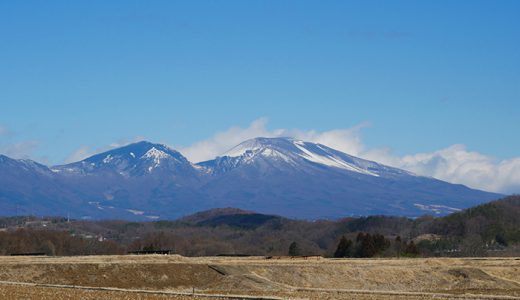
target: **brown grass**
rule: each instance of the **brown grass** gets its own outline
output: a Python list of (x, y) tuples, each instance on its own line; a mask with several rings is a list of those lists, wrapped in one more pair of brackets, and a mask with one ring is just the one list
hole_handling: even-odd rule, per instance
[[(109, 287), (184, 292), (190, 292), (193, 288), (202, 293), (247, 294), (299, 299), (434, 299), (457, 299), (461, 296), (477, 299), (471, 295), (520, 296), (520, 259), (510, 258), (458, 259), (449, 258), (429, 259), (327, 259), (320, 258), (302, 259), (266, 259), (262, 257), (244, 258), (204, 257), (199, 258), (153, 255), (149, 256), (100, 256), (76, 257), (0, 257), (0, 280), (4, 281), (70, 285), (96, 287)], [(22, 287), (0, 286), (0, 294), (6, 289), (37, 291), (44, 293), (44, 289), (57, 289), (46, 287)], [(58, 289), (60, 293), (91, 293), (86, 291), (66, 290)], [(110, 299), (119, 299), (120, 292), (110, 292)], [(161, 297), (161, 295), (142, 295), (136, 297)], [(32, 299), (21, 296), (13, 299)], [(163, 299), (159, 298), (141, 298), (146, 299)]]
[[(120, 291), (105, 291), (84, 289), (64, 288), (33, 286), (25, 286), (5, 284), (0, 284), (0, 299), (11, 300), (16, 300), (20, 299), (29, 300), (58, 300), (71, 299), (94, 300), (104, 299), (113, 300), (160, 300), (164, 299), (185, 300), (206, 300), (210, 298), (188, 295), (178, 295), (156, 294)], [(222, 298), (215, 297), (209, 299), (218, 300), (228, 300), (229, 298), (222, 297)]]

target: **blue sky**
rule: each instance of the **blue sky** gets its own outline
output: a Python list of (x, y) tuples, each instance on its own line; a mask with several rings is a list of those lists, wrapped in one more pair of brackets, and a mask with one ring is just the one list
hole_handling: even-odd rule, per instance
[(368, 148), (386, 147), (399, 156), (437, 151), (458, 144), (501, 161), (520, 157), (519, 120), (520, 98), (520, 1), (139, 1), (0, 1), (0, 143), (5, 151), (17, 145), (23, 154), (48, 163), (60, 163), (81, 146), (99, 150), (114, 142), (132, 140), (139, 137), (172, 145), (188, 146), (234, 126), (245, 128), (260, 117), (268, 118), (267, 129), (283, 128), (322, 132), (368, 124), (362, 131), (363, 144)]

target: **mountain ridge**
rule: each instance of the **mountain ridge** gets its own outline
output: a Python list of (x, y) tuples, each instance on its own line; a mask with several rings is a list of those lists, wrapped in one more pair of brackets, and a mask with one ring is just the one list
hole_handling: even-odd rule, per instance
[(163, 144), (156, 144), (145, 141), (141, 141), (121, 147), (103, 152), (89, 157), (83, 160), (69, 164), (54, 166), (50, 168), (56, 172), (71, 172), (88, 173), (104, 167), (115, 167), (119, 173), (132, 173), (132, 168), (137, 167), (141, 164), (146, 165), (146, 169), (150, 174), (156, 168), (161, 166), (161, 161), (168, 160), (172, 163), (182, 165), (192, 165), (181, 153)]
[(287, 138), (256, 138), (247, 140), (229, 150), (222, 155), (208, 161), (199, 163), (202, 165), (207, 165), (214, 161), (227, 160), (228, 162), (239, 161), (247, 163), (259, 156), (277, 159), (293, 165), (298, 165), (302, 159), (318, 165), (324, 165), (332, 167), (374, 176), (380, 176), (380, 174), (374, 171), (378, 170), (382, 173), (397, 175), (398, 174), (405, 174), (419, 176), (410, 172), (396, 168), (383, 165), (376, 162), (363, 159), (344, 153), (321, 144), (306, 142), (297, 139)]
[[(232, 207), (289, 217), (311, 219), (381, 214), (392, 215), (417, 216), (428, 213), (441, 215), (499, 198), (501, 195), (471, 189), (461, 185), (452, 184), (352, 156), (324, 145), (306, 142), (291, 138), (257, 138), (247, 140), (212, 160), (194, 164), (179, 152), (165, 145), (142, 141), (100, 153), (74, 163), (49, 167), (26, 160), (13, 160), (0, 155), (0, 170), (4, 171), (0, 176), (0, 199), (4, 202), (5, 214), (30, 212), (32, 205), (39, 214), (58, 214), (89, 218), (154, 219), (174, 218), (197, 211), (219, 207)], [(22, 194), (24, 205), (17, 204)]]

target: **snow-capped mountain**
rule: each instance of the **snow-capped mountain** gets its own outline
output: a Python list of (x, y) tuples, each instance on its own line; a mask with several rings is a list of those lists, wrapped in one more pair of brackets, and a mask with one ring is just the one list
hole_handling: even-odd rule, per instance
[(378, 177), (390, 177), (404, 175), (413, 175), (409, 172), (395, 168), (389, 167), (370, 161), (358, 158), (333, 149), (321, 144), (306, 142), (290, 138), (255, 138), (244, 142), (231, 149), (219, 157), (211, 161), (200, 163), (200, 165), (205, 167), (212, 173), (222, 173), (242, 165), (253, 164), (262, 161), (274, 163), (278, 163), (288, 168), (293, 168), (299, 170), (305, 170), (305, 168), (325, 168), (329, 167), (335, 171), (343, 171)]
[(441, 215), (499, 198), (501, 195), (476, 190), (427, 177), (418, 176), (409, 172), (352, 156), (323, 145), (287, 138), (257, 138), (243, 142), (215, 159), (194, 165), (180, 153), (164, 145), (142, 142), (132, 144), (95, 155), (82, 161), (50, 168), (28, 160), (15, 160), (0, 155), (0, 207), (4, 215), (23, 214), (69, 215), (73, 217), (139, 219), (173, 218), (199, 211), (219, 207), (231, 207), (292, 217), (311, 219), (380, 214), (410, 216), (429, 214)]
[(290, 138), (256, 138), (244, 142), (213, 160), (199, 163), (215, 178), (200, 189), (218, 201), (222, 201), (228, 206), (296, 217), (308, 218), (384, 214), (415, 216), (428, 213), (433, 214), (445, 214), (489, 200), (496, 199), (498, 195), (475, 190), (427, 177), (419, 176), (409, 172), (352, 156), (320, 144), (301, 141)]
[(66, 165), (52, 167), (52, 170), (57, 173), (94, 174), (100, 172), (114, 172), (126, 177), (130, 176), (151, 174), (161, 170), (193, 172), (194, 166), (181, 154), (165, 145), (159, 144), (153, 144), (149, 142), (143, 141), (92, 156), (82, 161)]
[(187, 160), (181, 153), (164, 145), (142, 141), (101, 153), (90, 157), (78, 162), (51, 168), (57, 180), (64, 186), (71, 187), (75, 194), (79, 197), (86, 200), (85, 206), (96, 208), (96, 214), (90, 216), (96, 217), (125, 218), (147, 218), (152, 219), (160, 217), (180, 215), (192, 211), (193, 199), (203, 200), (205, 196), (200, 194), (196, 188), (200, 183), (202, 179), (200, 168)]

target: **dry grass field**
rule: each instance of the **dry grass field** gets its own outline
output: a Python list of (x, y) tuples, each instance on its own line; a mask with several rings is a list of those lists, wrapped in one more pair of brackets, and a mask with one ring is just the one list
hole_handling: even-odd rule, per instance
[[(261, 257), (239, 258), (210, 257), (190, 258), (173, 255), (152, 255), (148, 256), (97, 256), (75, 257), (0, 257), (0, 299), (208, 299), (211, 294), (211, 299), (248, 299), (244, 295), (259, 299), (379, 299), (397, 300), (404, 299), (520, 299), (520, 258), (469, 258), (465, 259), (443, 258), (419, 259), (372, 259), (276, 258), (268, 259)], [(22, 286), (14, 283), (27, 283)]]

